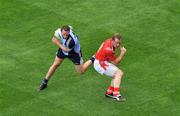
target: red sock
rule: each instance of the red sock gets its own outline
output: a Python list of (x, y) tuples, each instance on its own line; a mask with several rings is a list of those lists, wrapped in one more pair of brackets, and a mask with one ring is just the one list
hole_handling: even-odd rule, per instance
[(109, 86), (107, 92), (107, 94), (109, 94), (113, 93), (114, 89), (114, 87), (113, 86)]
[(118, 87), (119, 88), (114, 88), (114, 92), (113, 95), (115, 96), (119, 95), (120, 88)]

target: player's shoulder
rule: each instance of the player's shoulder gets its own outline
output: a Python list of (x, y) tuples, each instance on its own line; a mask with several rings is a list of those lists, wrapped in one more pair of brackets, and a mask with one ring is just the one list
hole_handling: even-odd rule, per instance
[(61, 32), (61, 28), (59, 28), (55, 30), (55, 33), (60, 33)]
[(110, 39), (106, 39), (104, 42), (104, 45), (107, 46), (111, 46), (112, 44), (112, 38), (108, 38)]
[(108, 43), (112, 42), (112, 38), (109, 38), (104, 41)]
[(60, 39), (61, 33), (61, 28), (59, 28), (55, 30), (54, 35), (56, 38)]

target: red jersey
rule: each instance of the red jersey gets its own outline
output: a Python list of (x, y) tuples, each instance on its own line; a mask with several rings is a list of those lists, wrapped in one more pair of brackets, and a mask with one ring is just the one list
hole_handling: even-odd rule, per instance
[(111, 38), (106, 40), (105, 40), (100, 47), (98, 51), (95, 55), (95, 58), (100, 61), (114, 61), (116, 59), (115, 54), (115, 50), (112, 45), (112, 39)]

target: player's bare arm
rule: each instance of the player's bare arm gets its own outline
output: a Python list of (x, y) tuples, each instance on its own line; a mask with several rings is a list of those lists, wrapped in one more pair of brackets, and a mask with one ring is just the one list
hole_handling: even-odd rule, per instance
[(121, 50), (121, 51), (118, 57), (113, 61), (111, 62), (116, 65), (120, 63), (120, 62), (123, 58), (126, 52), (126, 48), (122, 47)]
[(52, 42), (64, 51), (67, 52), (71, 51), (70, 50), (68, 47), (64, 47), (55, 36), (54, 38), (53, 36), (52, 41)]

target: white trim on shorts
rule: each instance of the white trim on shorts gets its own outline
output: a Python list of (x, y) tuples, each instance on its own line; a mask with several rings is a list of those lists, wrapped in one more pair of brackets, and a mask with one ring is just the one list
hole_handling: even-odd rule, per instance
[(83, 59), (84, 58), (80, 57), (80, 65), (84, 64), (83, 63)]

